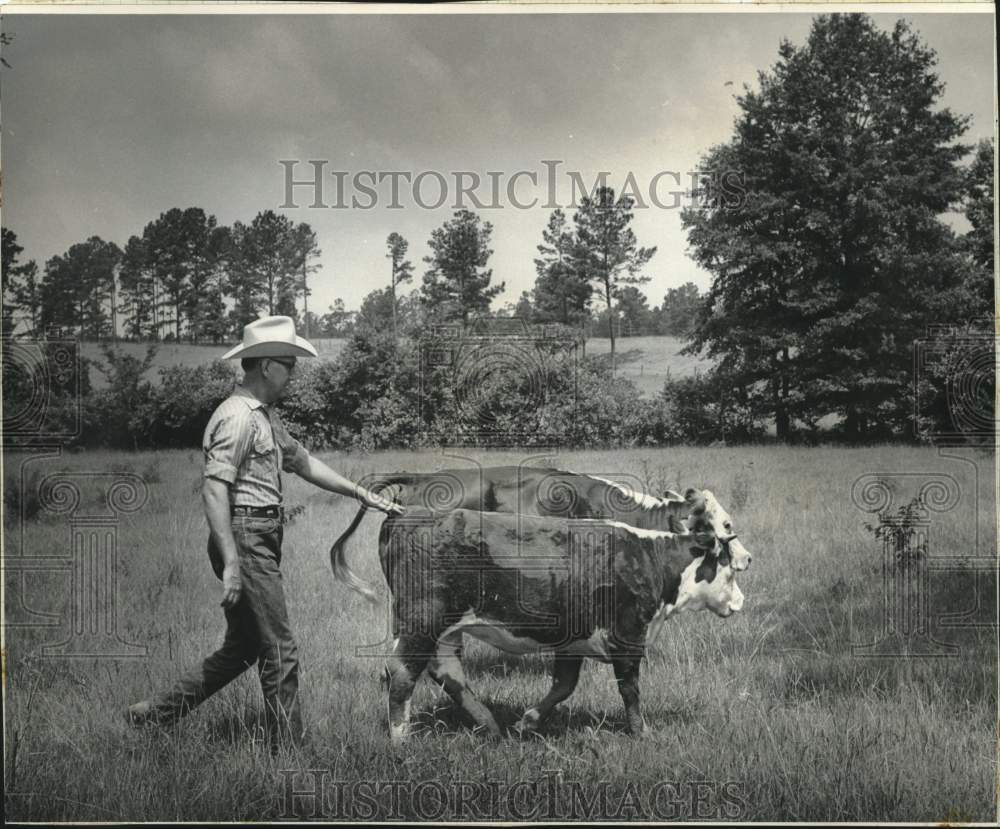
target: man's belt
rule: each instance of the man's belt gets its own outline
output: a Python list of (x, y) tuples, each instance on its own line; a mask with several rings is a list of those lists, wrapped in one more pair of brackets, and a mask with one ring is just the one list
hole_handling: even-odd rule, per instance
[(231, 516), (241, 516), (263, 518), (276, 518), (283, 521), (284, 515), (283, 507), (275, 505), (271, 506), (234, 506), (231, 507)]

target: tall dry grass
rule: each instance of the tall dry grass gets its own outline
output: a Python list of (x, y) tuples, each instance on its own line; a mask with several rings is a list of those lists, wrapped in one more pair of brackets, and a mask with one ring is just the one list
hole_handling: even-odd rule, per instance
[[(872, 519), (851, 502), (851, 485), (862, 473), (945, 472), (959, 480), (963, 497), (956, 510), (932, 517), (930, 555), (974, 553), (996, 555), (991, 455), (977, 455), (980, 490), (975, 495), (975, 466), (919, 448), (799, 449), (772, 447), (561, 453), (537, 461), (604, 475), (628, 474), (652, 489), (707, 486), (729, 507), (754, 561), (740, 581), (748, 599), (743, 613), (725, 621), (703, 613), (672, 618), (649, 651), (640, 686), (649, 733), (638, 740), (624, 735), (620, 700), (610, 667), (587, 661), (578, 690), (535, 739), (484, 742), (426, 677), (414, 695), (415, 721), (423, 730), (401, 755), (389, 749), (380, 658), (356, 656), (358, 646), (378, 644), (387, 634), (387, 608), (370, 606), (331, 577), (326, 552), (357, 506), (286, 476), (286, 504), (306, 507), (286, 532), (283, 572), (293, 626), (299, 642), (308, 744), (301, 752), (272, 760), (260, 747), (258, 687), (248, 673), (170, 731), (127, 730), (121, 712), (219, 645), (223, 628), (218, 586), (208, 566), (198, 490), (201, 461), (196, 452), (78, 454), (36, 462), (46, 469), (150, 471), (150, 502), (119, 526), (119, 625), (125, 639), (147, 645), (149, 658), (123, 661), (40, 658), (38, 649), (66, 628), (11, 627), (24, 617), (24, 607), (55, 614), (65, 612), (69, 586), (65, 574), (6, 575), (5, 814), (13, 820), (246, 820), (288, 816), (286, 769), (324, 769), (331, 779), (347, 781), (534, 781), (557, 772), (564, 781), (605, 782), (612, 801), (633, 786), (646, 793), (659, 781), (734, 783), (742, 795), (738, 817), (747, 820), (990, 821), (996, 819), (997, 673), (996, 627), (931, 628), (935, 637), (960, 649), (952, 658), (858, 658), (850, 646), (878, 639), (883, 613), (880, 547), (863, 525)], [(548, 688), (546, 657), (513, 658), (467, 638), (466, 661), (471, 682), (505, 727)], [(354, 478), (373, 472), (517, 462), (524, 454), (472, 451), (449, 457), (437, 452), (327, 455), (333, 467)], [(7, 516), (4, 554), (66, 554), (68, 519), (40, 512), (23, 525)], [(931, 576), (931, 614), (974, 608), (973, 577), (959, 571)], [(352, 549), (353, 566), (385, 592), (375, 551), (379, 518), (364, 520)], [(996, 572), (980, 579), (978, 623), (995, 619)], [(24, 458), (6, 457), (8, 480)]]

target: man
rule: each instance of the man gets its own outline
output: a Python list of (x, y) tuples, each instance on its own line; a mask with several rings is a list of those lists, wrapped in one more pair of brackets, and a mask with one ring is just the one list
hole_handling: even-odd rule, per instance
[(338, 494), (349, 495), (386, 512), (401, 512), (403, 508), (341, 476), (312, 455), (286, 431), (272, 405), (282, 397), (299, 357), (318, 356), (312, 345), (296, 335), (291, 317), (270, 315), (245, 326), (243, 342), (224, 355), (224, 359), (241, 358), (245, 376), (230, 396), (218, 406), (206, 426), (203, 443), (205, 462), (202, 498), (210, 531), (208, 554), (215, 574), (222, 582), (222, 600), (227, 626), (223, 645), (164, 692), (128, 707), (127, 718), (134, 727), (148, 722), (172, 723), (241, 674), (248, 667), (256, 663), (265, 701), (265, 720), (268, 739), (272, 752), (283, 742), (299, 743), (302, 735), (301, 709), (298, 697), (298, 657), (287, 614), (280, 571), (283, 528), (281, 470), (293, 472), (317, 486)]

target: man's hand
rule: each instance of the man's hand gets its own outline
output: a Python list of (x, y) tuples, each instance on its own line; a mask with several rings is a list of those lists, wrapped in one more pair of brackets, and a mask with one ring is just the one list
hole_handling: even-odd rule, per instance
[(306, 452), (297, 474), (305, 480), (317, 486), (337, 494), (356, 498), (369, 507), (373, 507), (391, 515), (404, 513), (405, 509), (384, 496), (355, 483), (332, 469), (324, 463), (310, 454)]
[(390, 515), (402, 515), (405, 511), (403, 507), (380, 494), (359, 486), (358, 489), (358, 496), (361, 501), (368, 506), (378, 509)]
[(221, 603), (222, 607), (228, 609), (236, 605), (241, 595), (242, 587), (239, 562), (237, 562), (224, 566), (222, 579), (223, 585), (223, 597)]

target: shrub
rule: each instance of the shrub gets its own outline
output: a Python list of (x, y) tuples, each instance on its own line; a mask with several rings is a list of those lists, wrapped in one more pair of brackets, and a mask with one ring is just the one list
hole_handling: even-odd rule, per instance
[(351, 434), (345, 427), (349, 421), (347, 407), (340, 394), (338, 362), (326, 360), (300, 360), (292, 384), (280, 406), (281, 417), (290, 433), (311, 449), (338, 448), (350, 442)]
[(750, 442), (764, 435), (764, 426), (757, 416), (751, 401), (741, 398), (734, 387), (734, 383), (721, 372), (714, 370), (705, 373), (677, 379), (668, 378), (659, 398), (663, 408), (663, 442), (676, 443), (709, 444), (715, 442)]
[(200, 446), (206, 424), (215, 408), (232, 393), (237, 374), (235, 366), (227, 361), (215, 360), (209, 364), (194, 366), (173, 366), (159, 369), (160, 381), (150, 402), (152, 416), (149, 445), (167, 447), (181, 447)]
[(9, 463), (3, 479), (4, 522), (12, 526), (21, 520), (34, 520), (42, 510), (39, 489), (39, 485), (45, 473), (38, 467), (32, 466), (24, 476), (22, 481), (21, 468), (19, 464)]
[(84, 444), (116, 448), (137, 449), (150, 444), (152, 427), (157, 419), (153, 403), (155, 391), (151, 383), (143, 377), (151, 366), (158, 347), (153, 344), (148, 347), (145, 357), (141, 360), (116, 347), (106, 345), (101, 349), (107, 364), (96, 363), (97, 367), (107, 378), (108, 386), (89, 396), (83, 403), (84, 430), (79, 440)]

